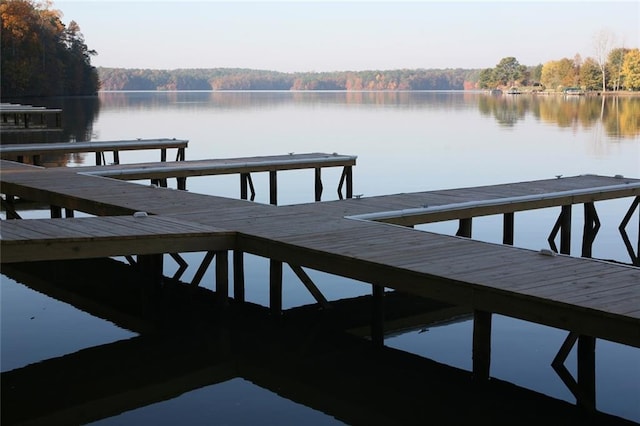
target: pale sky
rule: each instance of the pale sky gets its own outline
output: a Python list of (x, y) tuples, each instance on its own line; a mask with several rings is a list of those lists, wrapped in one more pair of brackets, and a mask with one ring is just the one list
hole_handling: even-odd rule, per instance
[(493, 68), (503, 57), (514, 56), (522, 65), (535, 65), (580, 54), (584, 58), (595, 55), (594, 38), (601, 30), (614, 36), (614, 47), (640, 48), (640, 1), (502, 1), (357, 1), (241, 1), (227, 2), (212, 0), (187, 1), (165, 0), (54, 0), (53, 8), (61, 10), (66, 25), (73, 19), (79, 24), (88, 47), (99, 52), (92, 60), (94, 66), (165, 69), (233, 67), (292, 72), (309, 71), (384, 70), (406, 68)]

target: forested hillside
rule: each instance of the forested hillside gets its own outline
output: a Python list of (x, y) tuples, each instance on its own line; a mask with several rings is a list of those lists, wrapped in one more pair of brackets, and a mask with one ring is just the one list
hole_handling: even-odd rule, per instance
[(102, 90), (461, 90), (477, 81), (479, 70), (459, 69), (425, 69), (378, 71), (348, 71), (313, 73), (286, 73), (270, 71), (230, 68), (164, 70), (109, 68), (98, 68)]
[(0, 40), (1, 59), (0, 66), (1, 97), (5, 98), (23, 96), (88, 95), (96, 94), (99, 85), (97, 70), (91, 66), (90, 58), (95, 52), (89, 50), (77, 23), (72, 20), (67, 28), (60, 19), (61, 13), (48, 7), (46, 3), (42, 6), (27, 0), (0, 0), (1, 35)]

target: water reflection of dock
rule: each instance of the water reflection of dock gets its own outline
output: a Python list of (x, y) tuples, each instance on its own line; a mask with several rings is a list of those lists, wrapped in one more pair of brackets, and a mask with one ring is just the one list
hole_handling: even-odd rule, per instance
[[(214, 258), (217, 306), (209, 306), (212, 313), (223, 310), (229, 295), (229, 251), (233, 252), (234, 302), (244, 302), (243, 252), (270, 259), (269, 283), (271, 315), (282, 315), (282, 267), (288, 264), (321, 305), (329, 304), (303, 269), (303, 266), (371, 284), (372, 341), (382, 349), (384, 341), (387, 288), (472, 310), (474, 321), (473, 354), (473, 379), (486, 385), (490, 366), (491, 314), (497, 313), (570, 331), (554, 364), (582, 407), (595, 409), (595, 338), (601, 338), (640, 348), (640, 269), (632, 266), (559, 255), (549, 249), (539, 252), (512, 247), (515, 212), (548, 207), (562, 208), (549, 240), (555, 245), (555, 237), (560, 236), (560, 253), (571, 254), (571, 206), (584, 204), (585, 220), (582, 255), (588, 257), (600, 223), (594, 206), (597, 201), (627, 197), (636, 197), (619, 228), (623, 230), (639, 205), (640, 181), (622, 177), (580, 176), (510, 184), (364, 198), (349, 198), (338, 201), (279, 207), (124, 182), (63, 169), (51, 170), (3, 162), (0, 181), (3, 194), (47, 202), (57, 217), (63, 208), (108, 217), (3, 222), (2, 236), (3, 263), (60, 259), (76, 259), (122, 255), (138, 255), (134, 262), (150, 285), (162, 285), (163, 254), (205, 250), (206, 255), (191, 285), (195, 287)], [(504, 246), (470, 240), (474, 216), (504, 215)], [(417, 231), (410, 226), (441, 220), (459, 220), (457, 237)], [(577, 340), (578, 344), (578, 381), (564, 373), (563, 361)], [(490, 407), (492, 403), (469, 391), (469, 406), (482, 412), (473, 398)], [(241, 175), (241, 198), (247, 198), (246, 170), (234, 170)], [(276, 169), (269, 170), (271, 183), (276, 183)], [(320, 164), (306, 164), (310, 168), (322, 168)], [(634, 263), (639, 255), (630, 249)], [(465, 376), (451, 391), (469, 378)]]
[[(169, 399), (200, 388), (241, 378), (296, 402), (323, 412), (348, 424), (512, 424), (568, 423), (586, 421), (625, 425), (632, 423), (601, 413), (588, 413), (571, 404), (495, 379), (483, 384), (474, 383), (471, 373), (395, 349), (375, 347), (345, 330), (367, 324), (371, 296), (338, 301), (334, 309), (318, 310), (316, 306), (303, 306), (285, 311), (280, 321), (275, 321), (267, 308), (248, 303), (229, 303), (222, 314), (210, 308), (219, 304), (214, 291), (170, 281), (159, 291), (141, 287), (140, 275), (135, 268), (112, 259), (5, 264), (3, 273), (28, 286), (105, 319), (140, 332), (142, 336), (91, 348), (1, 374), (3, 424), (82, 424)], [(386, 302), (390, 321), (407, 325), (415, 318), (415, 325), (425, 326), (464, 313), (466, 309), (396, 292), (387, 293)], [(85, 278), (91, 271), (97, 276), (91, 286), (86, 285)]]

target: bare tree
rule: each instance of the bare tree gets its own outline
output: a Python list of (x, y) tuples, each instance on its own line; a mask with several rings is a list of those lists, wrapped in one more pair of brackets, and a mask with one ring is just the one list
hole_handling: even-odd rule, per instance
[(593, 41), (594, 43), (594, 47), (595, 59), (600, 69), (602, 76), (602, 91), (606, 92), (606, 68), (608, 57), (614, 42), (614, 36), (612, 32), (606, 29), (602, 29), (594, 35)]

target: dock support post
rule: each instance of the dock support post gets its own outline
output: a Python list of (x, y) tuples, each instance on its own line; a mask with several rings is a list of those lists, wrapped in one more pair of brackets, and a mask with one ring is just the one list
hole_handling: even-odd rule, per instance
[(277, 172), (273, 170), (274, 171), (269, 171), (270, 189), (270, 204), (275, 205), (277, 205)]
[[(625, 215), (619, 226), (619, 231), (626, 247), (629, 255), (631, 259), (633, 265), (640, 266), (640, 209), (638, 208), (640, 205), (640, 196), (636, 196), (632, 204)], [(636, 210), (639, 210), (638, 219), (638, 234), (637, 249), (634, 249), (632, 244), (626, 231), (626, 227), (630, 221), (633, 215)]]
[(270, 260), (270, 308), (272, 316), (279, 317), (282, 313), (282, 295), (283, 273), (283, 262), (271, 259)]
[(560, 233), (560, 253), (570, 255), (571, 235), (571, 221), (572, 205), (565, 205), (561, 207), (561, 211), (548, 238), (548, 241), (552, 250), (558, 252), (557, 246), (555, 243), (555, 239), (559, 231)]
[(186, 191), (186, 185), (187, 177), (177, 177), (176, 179), (177, 185), (177, 189), (180, 190)]
[(560, 246), (560, 253), (568, 255), (570, 254), (571, 238), (571, 221), (572, 205), (566, 205), (562, 207), (561, 213)]
[(593, 201), (588, 203), (584, 203), (584, 223), (582, 245), (582, 257), (588, 258), (592, 258), (592, 246), (600, 227), (600, 223)]
[[(563, 382), (575, 397), (578, 405), (587, 410), (592, 411), (596, 409), (595, 362), (595, 338), (590, 336), (580, 335), (574, 332), (569, 333), (551, 364), (553, 368)], [(564, 364), (565, 361), (576, 342), (578, 342), (577, 355), (577, 374), (578, 378), (576, 381)]]
[(214, 258), (216, 253), (212, 251), (208, 251), (205, 255), (190, 284), (193, 286), (198, 286), (203, 277), (211, 262)]
[(244, 200), (247, 200), (248, 196), (248, 174), (246, 173), (241, 173), (240, 176), (240, 198)]
[(300, 266), (288, 263), (291, 269), (319, 304), (325, 309), (329, 308), (330, 306), (327, 300), (306, 272)]
[(50, 214), (51, 218), (62, 218), (62, 208), (58, 206), (51, 205), (50, 208)]
[(73, 209), (65, 208), (65, 217), (68, 218), (73, 218), (74, 216), (74, 211)]
[(581, 398), (578, 399), (578, 404), (584, 408), (591, 411), (595, 410), (596, 406), (595, 350), (595, 345), (596, 339), (590, 336), (580, 335), (578, 338), (578, 345), (577, 349), (578, 359), (577, 371), (578, 379), (578, 384), (581, 390)]
[(0, 197), (0, 202), (3, 208), (5, 208), (6, 214), (6, 219), (22, 219), (15, 209), (14, 196), (7, 194), (5, 199)]
[[(239, 250), (233, 250), (232, 259), (233, 257), (233, 272), (234, 300), (238, 302), (245, 302), (245, 287), (244, 264), (244, 252)], [(249, 173), (240, 173), (240, 197), (243, 201), (248, 199), (248, 193), (249, 185), (251, 188), (252, 196), (251, 200), (253, 201), (255, 194)]]
[(353, 198), (353, 179), (352, 166), (347, 166), (345, 167), (346, 179), (346, 198), (349, 199)]
[[(241, 173), (240, 176), (241, 181), (240, 184), (241, 195), (241, 199), (253, 201), (255, 200), (255, 190), (250, 173)], [(249, 198), (248, 194), (249, 190), (251, 194)]]
[(491, 330), (492, 314), (486, 311), (474, 310), (473, 337), (472, 362), (473, 380), (480, 382), (488, 380), (490, 376), (491, 342)]
[(163, 254), (151, 254), (147, 255), (137, 255), (137, 264), (139, 269), (143, 275), (145, 281), (149, 286), (158, 288), (161, 286), (163, 279)]
[(321, 201), (321, 197), (323, 190), (323, 188), (321, 176), (321, 168), (316, 166), (315, 171), (315, 201), (317, 202)]
[(372, 284), (372, 316), (371, 337), (372, 343), (376, 346), (380, 347), (384, 346), (384, 286)]
[(503, 244), (508, 245), (514, 245), (514, 217), (515, 213), (511, 212), (503, 214)]
[(342, 194), (342, 188), (346, 180), (346, 198), (348, 199), (353, 198), (353, 185), (352, 170), (352, 166), (344, 166), (339, 183), (337, 192), (340, 200), (344, 198)]
[(177, 280), (179, 280), (188, 267), (188, 263), (181, 257), (179, 253), (170, 253), (170, 255), (179, 266), (179, 267), (172, 277), (172, 279)]
[(216, 298), (218, 306), (226, 306), (228, 303), (229, 292), (228, 267), (228, 251), (218, 251), (215, 256), (216, 262), (215, 268), (216, 280)]
[(244, 252), (237, 250), (233, 250), (233, 276), (234, 296), (234, 300), (238, 302), (245, 302), (245, 291), (244, 268)]
[(176, 157), (176, 161), (184, 161), (185, 159), (185, 149), (183, 146), (182, 148), (178, 148)]
[(107, 164), (106, 161), (103, 151), (97, 151), (95, 152), (96, 160), (96, 165), (98, 166), (103, 164), (105, 165)]
[(456, 236), (460, 236), (464, 237), (471, 238), (472, 232), (472, 218), (464, 218), (459, 220), (459, 225), (458, 229), (456, 233)]

